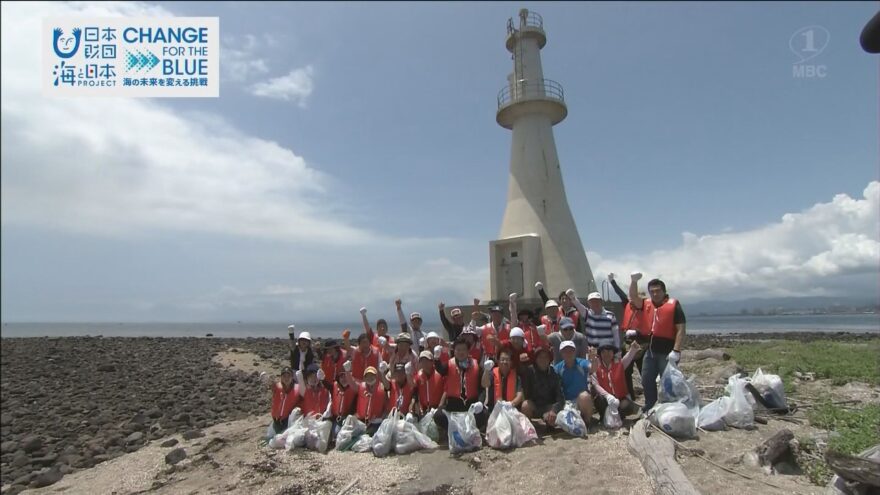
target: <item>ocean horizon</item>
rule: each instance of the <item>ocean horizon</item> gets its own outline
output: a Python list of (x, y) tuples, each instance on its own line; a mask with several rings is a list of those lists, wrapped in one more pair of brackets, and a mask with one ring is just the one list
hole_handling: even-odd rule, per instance
[[(0, 338), (32, 337), (69, 337), (86, 335), (112, 337), (204, 337), (209, 333), (216, 337), (230, 338), (267, 337), (288, 338), (287, 322), (272, 323), (268, 322), (198, 322), (194, 323), (176, 322), (5, 322), (0, 325)], [(693, 316), (688, 318), (687, 333), (692, 334), (780, 332), (821, 332), (880, 333), (880, 314), (823, 314), (819, 315), (729, 316)], [(308, 331), (313, 337), (328, 338), (338, 338), (343, 330), (349, 328), (354, 337), (362, 331), (361, 323), (296, 323), (297, 332)], [(427, 331), (438, 331), (442, 329), (440, 322), (426, 322), (423, 328)], [(389, 330), (395, 335), (399, 327), (392, 323)]]

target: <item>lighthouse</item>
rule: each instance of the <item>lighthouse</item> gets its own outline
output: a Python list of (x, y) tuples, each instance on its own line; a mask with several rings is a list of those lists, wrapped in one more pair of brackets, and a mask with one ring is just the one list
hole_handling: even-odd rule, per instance
[(535, 282), (542, 281), (552, 297), (554, 292), (574, 288), (581, 297), (597, 288), (566, 197), (552, 127), (565, 119), (567, 112), (563, 89), (559, 83), (544, 77), (540, 53), (546, 42), (543, 20), (538, 14), (522, 9), (516, 20), (508, 19), (506, 48), (512, 54), (513, 71), (508, 77), (508, 84), (498, 93), (496, 120), (499, 125), (512, 131), (512, 135), (507, 202), (498, 239), (490, 242), (490, 299), (506, 300), (509, 293), (515, 292), (525, 299), (536, 299), (540, 296), (534, 286)]

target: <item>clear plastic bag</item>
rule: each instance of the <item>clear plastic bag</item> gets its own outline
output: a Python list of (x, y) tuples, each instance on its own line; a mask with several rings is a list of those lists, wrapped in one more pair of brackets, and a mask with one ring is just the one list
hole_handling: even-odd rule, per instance
[(556, 421), (556, 426), (575, 437), (584, 437), (587, 433), (586, 425), (576, 405), (571, 401), (566, 401), (564, 408), (557, 414)]
[(538, 437), (534, 426), (528, 418), (509, 403), (506, 404), (502, 413), (508, 416), (513, 430), (514, 438), (514, 443), (516, 447), (521, 447), (527, 443), (532, 441), (536, 441)]
[(751, 379), (751, 383), (759, 392), (767, 405), (772, 409), (788, 410), (784, 389), (784, 385), (781, 378), (777, 375), (768, 374), (764, 374), (759, 367), (755, 372)]
[(659, 403), (648, 413), (649, 420), (655, 425), (671, 436), (679, 438), (694, 438), (696, 435), (696, 418), (685, 404), (681, 402)]
[(416, 424), (415, 418), (408, 414), (408, 420), (398, 420), (397, 425), (396, 437), (394, 449), (397, 454), (406, 454), (423, 449), (433, 449), (437, 448), (437, 444), (420, 431)]
[(298, 447), (304, 447), (306, 444), (306, 437), (310, 424), (313, 420), (309, 417), (300, 415), (285, 433), (286, 435), (285, 448), (290, 451)]
[(488, 419), (486, 430), (486, 439), (489, 446), (496, 449), (508, 449), (514, 446), (514, 435), (513, 426), (510, 421), (510, 417), (503, 413), (505, 404), (510, 404), (499, 400), (495, 405)]
[(310, 449), (315, 450), (321, 453), (326, 453), (328, 448), (330, 433), (332, 429), (332, 421), (326, 420), (317, 420), (313, 419), (310, 423), (309, 428), (306, 434), (306, 447)]
[(337, 435), (335, 449), (341, 451), (350, 450), (358, 439), (366, 430), (366, 425), (362, 422), (354, 415), (348, 415), (345, 419)]
[(476, 424), (475, 412), (475, 404), (472, 404), (467, 412), (443, 412), (447, 415), (448, 421), (448, 440), (450, 453), (458, 453), (477, 450), (482, 446), (482, 439)]
[(688, 400), (690, 396), (690, 389), (683, 373), (672, 360), (668, 360), (667, 365), (661, 377), (661, 385), (659, 393), (660, 402), (672, 402)]
[(432, 441), (437, 442), (439, 441), (439, 431), (436, 424), (433, 419), (437, 410), (435, 408), (431, 408), (419, 421), (420, 431), (429, 437)]
[(372, 448), (373, 454), (377, 457), (383, 457), (390, 453), (394, 446), (397, 423), (399, 419), (399, 414), (397, 409), (393, 408), (387, 417), (381, 423), (378, 429), (372, 439)]
[(726, 425), (724, 419), (731, 401), (730, 397), (724, 396), (718, 398), (701, 409), (698, 416), (698, 427), (707, 431), (718, 431), (726, 429)]
[(623, 425), (622, 419), (616, 406), (612, 407), (610, 404), (606, 409), (604, 414), (603, 421), (604, 425), (606, 429), (615, 430), (621, 428)]
[(724, 416), (724, 420), (727, 425), (738, 428), (752, 428), (754, 425), (754, 413), (753, 406), (747, 398), (751, 396), (745, 390), (745, 386), (748, 381), (736, 375), (733, 375), (729, 378), (726, 390), (730, 397), (730, 402), (727, 410)]
[(364, 453), (372, 451), (372, 438), (370, 435), (363, 433), (365, 434), (360, 435), (351, 447), (351, 452)]

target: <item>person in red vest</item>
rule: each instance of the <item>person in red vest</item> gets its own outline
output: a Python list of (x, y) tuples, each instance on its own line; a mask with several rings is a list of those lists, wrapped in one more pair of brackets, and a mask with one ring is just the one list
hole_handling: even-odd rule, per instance
[[(579, 333), (583, 331), (580, 325), (580, 314), (577, 308), (573, 305), (572, 301), (564, 291), (559, 294), (557, 301), (560, 303), (557, 319), (561, 319), (563, 317), (570, 317), (576, 324), (576, 329)], [(535, 287), (545, 305), (550, 299), (545, 290), (542, 282), (539, 281), (535, 283)]]
[(510, 332), (508, 341), (502, 343), (501, 349), (509, 349), (511, 353), (512, 364), (514, 368), (518, 373), (522, 373), (526, 368), (534, 363), (534, 353), (535, 349), (530, 346), (525, 337), (525, 334), (522, 329), (518, 327), (514, 327)]
[[(298, 405), (300, 398), (298, 388), (293, 381), (293, 373), (290, 367), (285, 367), (280, 374), (280, 379), (272, 382), (267, 382), (272, 394), (271, 414), (273, 422), (273, 430), (275, 434), (280, 434), (288, 428), (288, 420), (292, 410)], [(261, 374), (261, 378), (266, 375)]]
[[(623, 318), (620, 322), (620, 328), (625, 334), (627, 342), (638, 342), (640, 346), (641, 351), (633, 360), (626, 369), (626, 381), (631, 397), (636, 398), (632, 375), (635, 367), (639, 368), (640, 376), (642, 372), (643, 354), (645, 349), (650, 343), (650, 338), (644, 336), (639, 330), (643, 325), (641, 320), (642, 312), (636, 309), (630, 301), (628, 295), (616, 282), (614, 273), (608, 273), (608, 279), (610, 284), (622, 303), (624, 309)], [(638, 292), (639, 297), (644, 299), (647, 295), (643, 292)]]
[(328, 390), (322, 383), (325, 377), (322, 369), (317, 364), (313, 363), (306, 368), (305, 374), (301, 371), (297, 370), (296, 374), (298, 385), (298, 392), (301, 399), (301, 406), (303, 415), (325, 418), (329, 416), (330, 404), (330, 395)]
[(352, 363), (347, 371), (351, 371), (353, 378), (358, 381), (362, 381), (365, 370), (370, 367), (378, 368), (379, 364), (382, 360), (381, 354), (378, 348), (371, 345), (369, 336), (365, 333), (359, 334), (356, 347), (349, 345), (349, 336), (347, 329), (343, 334), (343, 347), (347, 349), (348, 363)]
[(392, 378), (389, 382), (382, 373), (380, 377), (386, 389), (389, 390), (389, 399), (386, 405), (386, 414), (390, 413), (391, 409), (396, 407), (401, 414), (405, 415), (410, 412), (412, 405), (415, 400), (415, 392), (416, 388), (415, 383), (412, 377), (412, 366), (410, 362), (404, 363), (401, 362), (394, 365)]
[(356, 409), (356, 417), (367, 425), (367, 434), (374, 435), (385, 416), (387, 397), (387, 393), (383, 381), (379, 379), (379, 373), (374, 367), (370, 366), (364, 371), (363, 380), (358, 387), (358, 393)]
[(448, 349), (448, 345), (443, 340), (437, 333), (432, 331), (427, 334), (426, 339), (426, 346), (425, 350), (431, 351), (433, 355), (433, 359), (439, 359), (445, 362), (451, 357)]
[(509, 348), (504, 348), (498, 352), (498, 366), (495, 366), (492, 360), (486, 360), (483, 367), (484, 371), (482, 375), (481, 383), (486, 392), (486, 406), (490, 412), (493, 408), (498, 401), (510, 402), (515, 408), (519, 409), (524, 400), (521, 378), (512, 366), (511, 352)]
[(634, 272), (631, 276), (631, 284), (629, 290), (630, 300), (636, 310), (639, 311), (642, 324), (638, 330), (642, 335), (649, 338), (650, 342), (643, 358), (642, 378), (645, 400), (643, 411), (647, 412), (655, 405), (658, 393), (656, 379), (664, 371), (668, 361), (679, 362), (686, 329), (686, 319), (679, 301), (669, 296), (664, 282), (658, 279), (649, 280), (647, 287), (649, 298), (639, 298), (637, 284), (642, 277), (641, 272)]
[[(435, 360), (436, 371), (446, 377), (446, 386), (438, 407), (438, 411), (434, 416), (434, 421), (438, 427), (446, 431), (448, 427), (448, 419), (445, 412), (466, 412), (471, 405), (480, 401), (479, 364), (476, 360), (469, 356), (469, 349), (466, 339), (460, 338), (455, 341), (453, 351), (453, 357), (446, 362)], [(484, 408), (478, 407), (476, 414), (477, 426), (484, 430), (488, 417)]]
[(324, 384), (327, 389), (331, 390), (338, 375), (343, 372), (343, 366), (347, 359), (347, 353), (341, 349), (341, 343), (334, 339), (328, 339), (324, 344), (324, 351), (322, 359), (321, 366), (324, 376)]
[(510, 323), (504, 319), (503, 313), (501, 307), (497, 305), (490, 307), (490, 321), (484, 325), (475, 328), (485, 355), (494, 359), (500, 347), (501, 341), (506, 341), (509, 339)]
[(364, 330), (371, 340), (372, 345), (377, 347), (383, 352), (383, 358), (387, 363), (389, 350), (387, 346), (394, 343), (394, 339), (388, 334), (388, 325), (386, 319), (378, 319), (376, 323), (376, 331), (374, 332), (367, 319), (367, 308), (363, 306), (360, 310)]
[(538, 347), (550, 347), (546, 341), (541, 339), (541, 334), (535, 324), (532, 320), (533, 316), (533, 312), (527, 308), (523, 308), (518, 311), (516, 301), (517, 297), (517, 293), (510, 293), (509, 300), (511, 314), (516, 314), (518, 320), (516, 326), (522, 330), (529, 348), (534, 349)]
[(628, 390), (625, 378), (625, 370), (635, 358), (640, 350), (639, 344), (634, 342), (627, 353), (619, 360), (614, 359), (618, 349), (612, 344), (604, 344), (599, 347), (597, 353), (592, 352), (590, 356), (592, 373), (590, 378), (593, 386), (592, 391), (595, 406), (599, 413), (600, 421), (604, 416), (607, 407), (618, 410), (622, 418), (628, 415), (638, 413), (638, 407), (632, 399)]
[(410, 363), (412, 368), (416, 367), (418, 363), (418, 356), (413, 350), (413, 342), (411, 336), (407, 333), (404, 332), (399, 334), (388, 360), (389, 368), (393, 370), (397, 364), (405, 364)]
[[(350, 372), (342, 371), (336, 377), (331, 393), (330, 413), (329, 418), (335, 423), (331, 432), (331, 438), (335, 438), (346, 417), (354, 413), (358, 395), (358, 384), (352, 377)], [(346, 361), (346, 364), (350, 367), (351, 363)]]
[(434, 361), (434, 356), (431, 352), (426, 350), (421, 352), (419, 358), (419, 371), (415, 379), (417, 400), (414, 404), (414, 413), (419, 416), (426, 414), (430, 409), (439, 407), (445, 390), (446, 380), (445, 376), (436, 371)]
[(550, 299), (545, 302), (545, 314), (540, 317), (541, 324), (539, 328), (539, 332), (546, 336), (556, 332), (559, 330), (560, 312), (561, 312), (558, 304), (555, 300)]
[(483, 352), (477, 335), (472, 328), (466, 327), (465, 328), (460, 335), (460, 338), (464, 339), (467, 343), (469, 351), (469, 356), (474, 359), (479, 363), (483, 360)]

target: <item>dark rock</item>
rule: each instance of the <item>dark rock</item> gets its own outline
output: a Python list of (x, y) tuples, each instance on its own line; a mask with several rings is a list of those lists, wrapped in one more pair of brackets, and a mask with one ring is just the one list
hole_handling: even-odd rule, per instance
[(142, 432), (134, 432), (127, 436), (125, 440), (125, 444), (130, 444), (139, 442), (143, 439), (143, 435), (144, 436)]
[(35, 465), (46, 467), (52, 466), (58, 459), (58, 455), (54, 454), (48, 454), (42, 457), (32, 458), (31, 463)]
[(34, 487), (37, 488), (45, 487), (53, 484), (59, 481), (63, 476), (59, 469), (51, 469), (43, 473), (37, 475), (33, 482)]
[(12, 461), (11, 466), (16, 468), (25, 466), (30, 463), (29, 457), (22, 451), (18, 451), (14, 456)]
[(185, 440), (191, 440), (193, 439), (205, 437), (205, 435), (202, 431), (198, 430), (190, 430), (188, 431), (187, 431), (182, 434), (182, 438)]
[(183, 460), (187, 457), (186, 451), (182, 448), (177, 448), (168, 453), (165, 457), (165, 462), (168, 464), (174, 465)]
[(155, 419), (160, 418), (163, 414), (161, 410), (157, 408), (153, 408), (155, 409), (151, 409), (144, 414), (151, 419)]
[(180, 442), (175, 438), (171, 438), (171, 439), (165, 441), (160, 444), (161, 447), (171, 447), (176, 445)]
[(36, 473), (27, 473), (15, 479), (13, 482), (14, 485), (28, 485), (31, 481), (36, 475)]
[(28, 453), (31, 453), (40, 449), (43, 447), (43, 440), (36, 436), (31, 435), (26, 437), (21, 441), (21, 445), (24, 451)]
[(171, 419), (176, 422), (180, 422), (185, 423), (189, 422), (190, 418), (190, 415), (186, 413), (181, 413), (176, 415)]
[(0, 445), (0, 452), (4, 453), (10, 453), (15, 452), (18, 448), (18, 443), (10, 440), (11, 441), (3, 441)]
[(143, 414), (139, 413), (132, 417), (131, 422), (134, 423), (144, 425), (147, 421), (147, 416)]
[(98, 367), (97, 370), (101, 372), (115, 372), (116, 370), (116, 366), (112, 364), (105, 364)]

